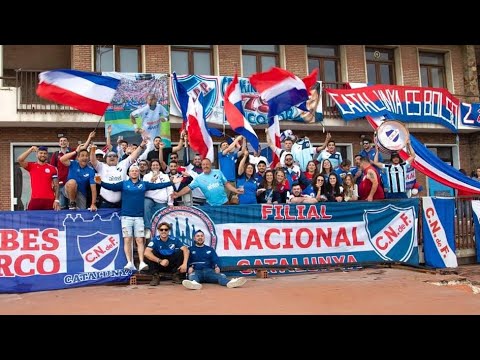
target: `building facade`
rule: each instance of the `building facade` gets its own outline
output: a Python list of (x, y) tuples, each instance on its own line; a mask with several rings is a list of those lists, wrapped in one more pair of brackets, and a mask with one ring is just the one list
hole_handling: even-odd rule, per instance
[[(79, 112), (73, 109), (44, 101), (35, 95), (39, 72), (52, 69), (71, 68), (86, 71), (105, 71), (159, 73), (167, 73), (233, 76), (237, 70), (239, 76), (247, 77), (256, 72), (264, 71), (273, 66), (284, 68), (302, 78), (318, 67), (323, 87), (341, 88), (349, 82), (445, 88), (462, 102), (479, 102), (477, 59), (480, 51), (474, 45), (337, 45), (105, 45), (0, 45), (0, 151), (5, 155), (0, 158), (0, 166), (4, 169), (5, 179), (0, 191), (0, 210), (22, 210), (29, 198), (29, 180), (15, 164), (16, 157), (32, 145), (49, 145), (54, 151), (60, 136), (67, 136), (72, 147), (84, 141), (100, 120), (98, 116)], [(480, 128), (459, 127), (458, 135), (439, 125), (407, 123), (410, 132), (443, 160), (458, 168), (464, 168), (468, 174), (480, 164), (480, 154), (476, 151), (480, 138)], [(365, 120), (344, 121), (324, 91), (323, 95), (324, 117), (323, 125), (284, 121), (280, 122), (281, 129), (292, 129), (298, 136), (308, 136), (314, 144), (323, 144), (326, 135), (323, 128), (331, 134), (343, 156), (350, 159), (361, 150), (361, 137), (373, 135), (373, 130)], [(443, 187), (417, 172), (417, 179), (425, 188), (424, 196)], [(171, 115), (172, 142), (178, 141), (178, 129), (181, 125), (181, 119)], [(104, 143), (104, 122), (100, 121), (95, 143)], [(263, 129), (255, 127), (261, 142), (266, 142)], [(226, 132), (233, 135), (227, 126)]]

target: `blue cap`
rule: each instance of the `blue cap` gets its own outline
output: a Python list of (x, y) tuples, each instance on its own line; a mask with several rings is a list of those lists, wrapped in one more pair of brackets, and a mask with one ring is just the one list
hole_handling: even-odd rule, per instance
[(41, 151), (47, 151), (48, 153), (48, 147), (46, 146), (42, 146), (38, 147), (38, 150)]
[(199, 229), (200, 230), (196, 230), (194, 234), (195, 235), (198, 233), (203, 233), (204, 235), (204, 232), (203, 231)]

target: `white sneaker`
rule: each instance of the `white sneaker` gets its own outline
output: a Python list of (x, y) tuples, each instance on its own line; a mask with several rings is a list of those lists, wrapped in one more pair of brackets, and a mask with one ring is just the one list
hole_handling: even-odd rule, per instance
[(148, 228), (146, 228), (145, 231), (145, 237), (146, 239), (150, 239), (151, 237), (151, 230)]
[(127, 263), (124, 267), (125, 270), (130, 270), (135, 271), (137, 270), (135, 266), (132, 262), (127, 262)]
[(199, 283), (194, 280), (193, 281), (187, 280), (183, 280), (182, 283), (182, 285), (188, 289), (195, 290), (199, 290), (202, 288), (202, 284)]
[(147, 271), (149, 268), (148, 264), (144, 263), (146, 262), (141, 262), (139, 265), (139, 271)]
[(247, 279), (244, 277), (240, 277), (242, 278), (234, 278), (229, 281), (226, 286), (229, 288), (234, 288), (239, 287), (243, 285), (247, 282)]

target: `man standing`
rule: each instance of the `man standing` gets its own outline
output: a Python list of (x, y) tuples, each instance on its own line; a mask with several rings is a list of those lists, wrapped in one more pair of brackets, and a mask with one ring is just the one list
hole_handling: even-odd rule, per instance
[[(44, 146), (37, 147), (33, 146), (28, 149), (17, 158), (19, 164), (30, 173), (31, 183), (31, 198), (29, 202), (27, 210), (60, 210), (59, 191), (58, 174), (56, 168), (48, 163), (47, 164), (48, 154), (48, 148)], [(35, 152), (37, 153), (37, 162), (27, 162), (26, 159), (30, 153)]]
[(415, 157), (415, 153), (411, 145), (409, 139), (406, 143), (406, 147), (409, 155), (408, 159), (402, 163), (399, 154), (395, 152), (391, 154), (391, 164), (385, 164), (378, 160), (378, 150), (374, 157), (373, 164), (385, 172), (388, 180), (388, 191), (386, 194), (386, 199), (404, 199), (408, 198), (407, 194), (406, 181), (407, 169), (411, 164)]
[[(152, 142), (155, 137), (160, 135), (160, 123), (167, 121), (168, 113), (163, 106), (157, 103), (157, 99), (156, 95), (152, 94), (148, 94), (146, 100), (147, 104), (135, 110), (130, 114), (130, 118), (133, 125), (136, 133), (140, 133), (142, 128), (148, 136)], [(139, 128), (136, 122), (136, 117), (141, 117), (142, 123), (141, 128)]]
[(205, 195), (207, 204), (213, 206), (228, 205), (228, 200), (226, 192), (226, 189), (236, 194), (240, 194), (244, 192), (230, 184), (220, 170), (211, 168), (211, 162), (207, 157), (201, 161), (203, 173), (195, 177), (193, 181), (190, 184), (179, 191), (173, 193), (172, 197), (175, 199), (197, 188), (199, 188)]
[(154, 236), (145, 249), (144, 253), (145, 259), (153, 276), (150, 286), (157, 286), (160, 282), (160, 272), (164, 272), (173, 273), (172, 280), (177, 283), (180, 283), (180, 273), (186, 273), (189, 256), (189, 251), (187, 246), (182, 243), (179, 239), (169, 236), (170, 226), (167, 222), (162, 222), (157, 227), (160, 235)]
[(384, 191), (380, 183), (380, 177), (379, 173), (375, 170), (374, 166), (370, 163), (370, 159), (366, 157), (362, 157), (360, 161), (360, 166), (362, 170), (362, 179), (360, 183), (358, 191), (360, 200), (372, 201), (375, 199), (385, 199)]
[(209, 246), (205, 245), (205, 236), (202, 230), (197, 230), (194, 235), (195, 244), (189, 247), (188, 274), (188, 280), (183, 280), (182, 285), (188, 289), (197, 290), (201, 289), (202, 287), (201, 283), (218, 283), (219, 285), (226, 286), (229, 288), (235, 288), (244, 285), (248, 281), (244, 277), (228, 280), (225, 274), (222, 274), (219, 265), (219, 259), (215, 249)]
[(136, 243), (140, 262), (139, 267), (139, 271), (148, 270), (148, 266), (144, 261), (144, 243), (145, 237), (144, 214), (144, 208), (145, 192), (149, 190), (153, 190), (165, 188), (172, 185), (172, 182), (158, 183), (151, 183), (140, 180), (140, 171), (138, 165), (134, 164), (129, 167), (128, 173), (129, 179), (114, 183), (107, 183), (101, 180), (101, 186), (109, 190), (122, 192), (121, 201), (121, 219), (122, 233), (124, 240), (124, 251), (127, 259), (127, 263), (124, 268), (128, 270), (136, 270), (133, 260), (133, 255), (132, 251), (133, 247), (132, 241), (134, 236)]

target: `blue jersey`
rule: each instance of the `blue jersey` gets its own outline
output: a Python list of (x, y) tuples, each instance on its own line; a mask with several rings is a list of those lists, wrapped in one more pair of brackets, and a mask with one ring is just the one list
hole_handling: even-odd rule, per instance
[(149, 190), (155, 190), (165, 188), (172, 185), (172, 182), (156, 183), (145, 182), (140, 180), (134, 183), (131, 179), (111, 184), (102, 181), (101, 186), (109, 190), (118, 191), (122, 191), (121, 208), (121, 216), (140, 217), (144, 217), (144, 208), (145, 192)]
[(186, 246), (181, 241), (177, 239), (172, 237), (168, 237), (166, 241), (161, 240), (159, 236), (155, 236), (155, 237), (151, 239), (147, 246), (159, 254), (165, 256), (170, 256), (174, 253), (176, 249), (180, 249), (181, 247)]
[(219, 206), (225, 204), (228, 200), (225, 189), (225, 184), (227, 180), (221, 171), (217, 169), (212, 169), (210, 173), (207, 174), (203, 173), (197, 177), (188, 185), (192, 191), (193, 189), (199, 188), (205, 196), (208, 204), (212, 206)]
[(207, 268), (215, 268), (216, 265), (219, 265), (219, 260), (218, 256), (216, 252), (212, 247), (206, 245), (200, 246), (194, 245), (189, 247), (190, 255), (189, 254), (188, 266), (193, 266), (195, 270), (199, 270)]
[(71, 179), (76, 180), (77, 184), (77, 188), (86, 198), (89, 185), (95, 184), (95, 170), (88, 165), (82, 168), (77, 160), (70, 160), (70, 164), (69, 168), (67, 181)]
[(218, 156), (219, 167), (222, 172), (228, 181), (230, 181), (234, 182), (236, 178), (236, 169), (235, 164), (238, 157), (238, 153), (237, 152), (233, 153), (228, 153), (224, 156), (222, 151), (219, 151)]

